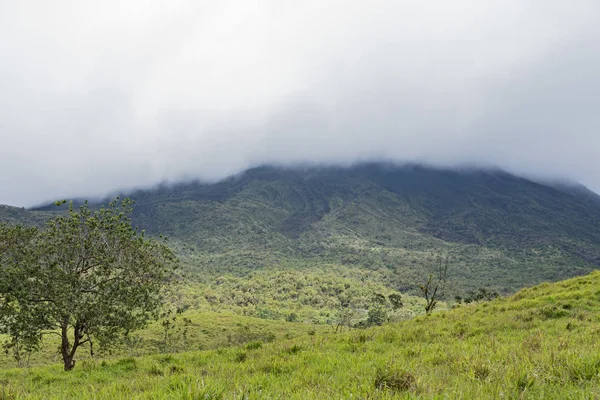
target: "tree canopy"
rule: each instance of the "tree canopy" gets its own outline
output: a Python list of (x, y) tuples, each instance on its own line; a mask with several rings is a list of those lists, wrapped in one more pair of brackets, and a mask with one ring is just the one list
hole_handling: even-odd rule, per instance
[(66, 371), (75, 367), (75, 353), (80, 346), (88, 343), (93, 353), (93, 345), (106, 346), (118, 336), (143, 327), (148, 321), (157, 316), (163, 301), (165, 284), (169, 281), (178, 262), (177, 258), (161, 237), (160, 241), (146, 238), (143, 232), (133, 228), (128, 216), (132, 209), (132, 200), (115, 198), (108, 206), (93, 210), (86, 201), (77, 211), (71, 202), (67, 213), (51, 219), (45, 229), (6, 225), (0, 225), (0, 331), (9, 335), (10, 341), (6, 344), (18, 358), (22, 352), (36, 350), (44, 334), (58, 334), (61, 338), (60, 350)]

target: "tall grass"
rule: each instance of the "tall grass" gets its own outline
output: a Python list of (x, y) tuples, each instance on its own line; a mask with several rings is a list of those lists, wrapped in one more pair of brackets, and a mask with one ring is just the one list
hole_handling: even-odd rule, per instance
[(304, 332), (292, 338), (282, 337), (272, 342), (206, 351), (116, 359), (90, 362), (69, 373), (62, 372), (59, 366), (46, 366), (27, 369), (7, 369), (0, 371), (0, 399), (24, 398), (41, 399), (254, 399), (275, 398), (298, 399), (390, 399), (394, 398), (503, 399), (596, 399), (600, 391), (600, 274), (596, 273), (556, 284), (546, 284), (522, 291), (510, 298), (461, 307), (386, 326), (337, 334), (322, 330), (312, 335)]

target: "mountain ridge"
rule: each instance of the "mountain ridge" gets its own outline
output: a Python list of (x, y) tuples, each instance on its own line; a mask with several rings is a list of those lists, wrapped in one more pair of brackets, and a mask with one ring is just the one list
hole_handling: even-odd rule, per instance
[[(557, 280), (586, 273), (600, 265), (600, 205), (595, 194), (582, 186), (569, 184), (543, 184), (496, 169), (463, 168), (455, 170), (435, 168), (412, 164), (366, 163), (348, 167), (290, 167), (260, 166), (215, 183), (183, 182), (123, 193), (137, 201), (132, 221), (151, 234), (166, 234), (184, 259), (187, 269), (200, 279), (225, 274), (243, 276), (255, 270), (310, 267), (332, 265), (380, 271), (387, 277), (386, 284), (396, 290), (413, 291), (440, 258), (449, 258), (457, 294), (483, 285), (507, 294), (521, 287), (547, 280)], [(34, 214), (57, 209), (52, 205), (25, 212)]]

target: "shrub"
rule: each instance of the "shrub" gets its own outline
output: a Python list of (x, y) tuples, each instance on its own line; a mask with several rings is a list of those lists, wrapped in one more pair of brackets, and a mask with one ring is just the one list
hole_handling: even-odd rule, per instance
[(490, 375), (491, 371), (489, 365), (485, 364), (477, 364), (473, 366), (473, 375), (476, 379), (483, 380), (484, 380)]
[(171, 365), (169, 369), (169, 373), (172, 374), (179, 374), (184, 372), (185, 371), (183, 367), (175, 365)]
[(403, 370), (395, 369), (392, 366), (387, 368), (381, 368), (377, 370), (374, 383), (376, 389), (383, 390), (387, 389), (398, 392), (413, 391), (416, 389), (416, 380), (414, 376), (408, 372)]
[(292, 312), (293, 313), (288, 314), (285, 319), (286, 319), (287, 322), (297, 322), (298, 320), (298, 318), (297, 314)]
[(246, 361), (247, 357), (247, 353), (242, 351), (240, 352), (238, 352), (235, 357), (235, 361), (240, 363)]
[[(468, 304), (470, 303), (484, 301), (490, 301), (495, 299), (499, 297), (499, 293), (496, 291), (490, 291), (485, 288), (479, 288), (476, 292), (470, 291), (464, 299), (464, 302)], [(461, 296), (457, 296), (457, 302), (459, 302), (458, 299)]]
[(386, 322), (388, 317), (387, 312), (384, 307), (371, 307), (368, 312), (367, 322), (367, 326), (382, 325)]
[(288, 347), (285, 351), (290, 354), (295, 354), (301, 351), (302, 349), (302, 347), (296, 344), (295, 344), (289, 348)]
[(150, 367), (148, 371), (148, 374), (154, 376), (164, 376), (164, 369), (157, 363), (153, 363)]
[(245, 346), (247, 350), (256, 350), (262, 347), (263, 342), (259, 341), (255, 341), (249, 343)]
[(563, 309), (559, 309), (556, 307), (548, 307), (540, 310), (540, 314), (543, 319), (552, 319), (561, 318), (566, 316), (570, 313), (568, 311)]

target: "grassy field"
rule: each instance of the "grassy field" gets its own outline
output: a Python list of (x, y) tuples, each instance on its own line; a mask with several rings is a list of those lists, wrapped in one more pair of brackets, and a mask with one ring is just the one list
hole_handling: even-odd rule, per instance
[(512, 297), (489, 302), (462, 306), (386, 326), (334, 334), (328, 330), (304, 330), (302, 324), (278, 324), (300, 327), (294, 334), (280, 336), (271, 342), (256, 340), (242, 346), (184, 353), (81, 361), (74, 371), (66, 373), (57, 365), (35, 367), (27, 369), (4, 369), (0, 371), (0, 399), (63, 399), (67, 398), (90, 399), (248, 399), (279, 398), (294, 399), (357, 398), (368, 399), (409, 398), (520, 399), (595, 399), (600, 395), (600, 271), (590, 275), (552, 284), (544, 284), (520, 291)]
[[(99, 351), (95, 348), (95, 357), (103, 360), (121, 357), (138, 356), (157, 354), (169, 354), (183, 351), (215, 349), (242, 345), (258, 341), (266, 343), (281, 339), (305, 336), (310, 332), (321, 332), (331, 329), (329, 326), (262, 319), (238, 315), (230, 311), (222, 311), (218, 313), (209, 311), (190, 310), (180, 315), (169, 331), (165, 342), (165, 330), (160, 322), (155, 322), (144, 330), (131, 334), (128, 338), (115, 343), (113, 347)], [(60, 343), (58, 336), (49, 335), (44, 342), (40, 352), (34, 353), (27, 359), (23, 360), (22, 364), (33, 366), (46, 365), (60, 362), (60, 355), (57, 350)], [(11, 352), (0, 354), (0, 368), (11, 368), (17, 364)], [(76, 359), (80, 362), (86, 362), (91, 359), (88, 346), (79, 349)]]
[[(270, 342), (276, 339), (296, 337), (313, 331), (320, 332), (331, 330), (338, 320), (341, 300), (346, 299), (353, 315), (349, 323), (354, 325), (367, 319), (367, 312), (375, 292), (387, 296), (398, 293), (377, 282), (378, 278), (374, 273), (366, 275), (359, 271), (339, 270), (310, 270), (259, 271), (245, 279), (228, 276), (220, 277), (212, 285), (182, 283), (173, 288), (165, 310), (187, 309), (174, 320), (169, 317), (170, 327), (166, 331), (163, 324), (164, 318), (149, 325), (146, 329), (133, 333), (110, 348), (100, 353), (95, 349), (96, 355), (101, 357), (134, 356), (195, 350), (205, 350), (242, 345), (255, 341)], [(424, 299), (404, 294), (402, 309), (394, 310), (388, 306), (387, 313), (390, 321), (405, 320), (424, 313)], [(31, 354), (22, 364), (36, 365), (59, 361), (58, 347), (60, 342), (57, 336), (48, 334), (40, 352)], [(12, 353), (0, 354), (0, 366), (7, 367), (16, 365)], [(89, 348), (81, 348), (76, 359), (83, 360), (89, 358)], [(445, 304), (441, 302), (439, 307), (444, 308)], [(362, 282), (368, 278), (371, 282)]]

